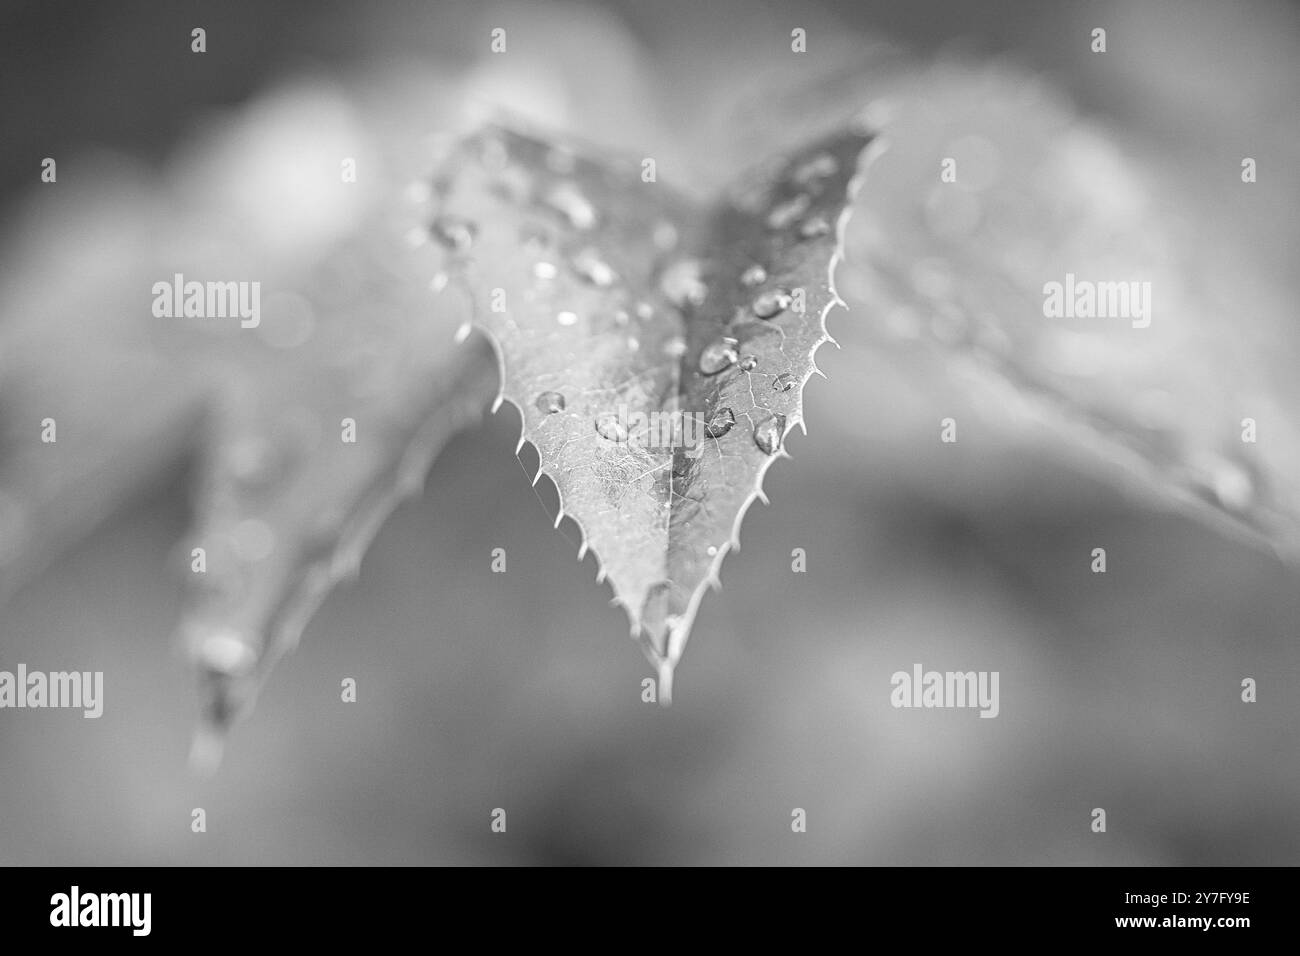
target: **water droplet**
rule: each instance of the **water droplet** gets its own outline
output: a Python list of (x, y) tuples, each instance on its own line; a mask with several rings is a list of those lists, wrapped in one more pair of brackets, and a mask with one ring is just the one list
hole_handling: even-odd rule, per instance
[(701, 305), (707, 297), (708, 290), (702, 278), (702, 266), (698, 260), (686, 259), (675, 262), (664, 271), (660, 281), (660, 289), (667, 299), (679, 308)]
[(449, 285), (450, 278), (447, 272), (439, 271), (430, 279), (429, 288), (435, 293), (440, 293)]
[(784, 415), (777, 414), (765, 421), (755, 428), (754, 437), (755, 444), (766, 454), (774, 454), (780, 447), (786, 424), (786, 419)]
[(787, 392), (794, 388), (797, 383), (797, 381), (791, 373), (783, 372), (777, 376), (773, 381), (773, 389), (777, 391)]
[(788, 290), (784, 289), (767, 290), (756, 297), (752, 304), (752, 312), (761, 319), (770, 319), (785, 311), (791, 305), (792, 297)]
[(533, 273), (536, 278), (547, 281), (555, 279), (558, 274), (558, 269), (554, 264), (548, 261), (543, 260), (535, 263), (533, 267)]
[(755, 287), (764, 283), (767, 279), (767, 273), (763, 266), (755, 264), (747, 268), (741, 275), (741, 283), (747, 287)]
[(769, 229), (776, 230), (785, 229), (792, 225), (806, 213), (811, 203), (810, 197), (806, 194), (801, 193), (777, 205), (769, 213), (767, 219), (767, 225)]
[(545, 414), (554, 414), (564, 410), (566, 405), (565, 398), (561, 393), (554, 391), (546, 391), (539, 394), (535, 401), (536, 408)]
[(462, 218), (453, 216), (439, 216), (434, 221), (431, 227), (432, 233), (441, 244), (454, 251), (463, 252), (471, 247), (477, 235), (477, 227), (471, 222)]
[(615, 311), (613, 317), (616, 324), (622, 326), (626, 326), (630, 320), (630, 317), (626, 310), (620, 308)]
[(820, 181), (834, 175), (839, 169), (839, 164), (835, 157), (829, 153), (821, 153), (805, 162), (795, 169), (791, 176), (791, 182), (802, 188), (820, 185)]
[(808, 239), (816, 238), (827, 234), (831, 232), (831, 226), (828, 220), (824, 216), (818, 215), (810, 218), (802, 223), (799, 229), (799, 234), (801, 238)]
[(704, 434), (710, 438), (718, 438), (728, 433), (735, 424), (735, 416), (733, 410), (729, 407), (723, 407), (715, 410), (709, 420), (705, 425)]
[(663, 349), (664, 354), (673, 358), (678, 358), (686, 352), (687, 348), (687, 344), (684, 339), (678, 336), (674, 336), (665, 342)]
[(701, 353), (699, 360), (699, 370), (706, 375), (714, 375), (721, 372), (736, 362), (738, 358), (735, 339), (725, 338), (714, 341), (706, 346)]
[(718, 551), (717, 546), (711, 545), (707, 547), (706, 552), (710, 557), (717, 555)]
[(641, 302), (636, 305), (635, 310), (637, 317), (643, 320), (648, 320), (654, 317), (654, 310), (652, 305), (647, 302)]
[(572, 326), (576, 324), (578, 320), (577, 315), (571, 311), (562, 311), (556, 314), (556, 321), (563, 326)]
[(568, 182), (561, 182), (553, 185), (546, 193), (543, 201), (548, 206), (565, 217), (574, 228), (585, 230), (592, 228), (597, 220), (595, 209), (591, 203), (575, 184)]
[(738, 364), (740, 369), (747, 372), (753, 370), (758, 364), (758, 360), (756, 356), (750, 355), (746, 355), (741, 358)]
[(607, 287), (613, 284), (618, 278), (617, 274), (609, 264), (603, 260), (593, 248), (587, 248), (582, 250), (573, 257), (571, 264), (575, 272), (586, 281), (598, 287)]
[(628, 432), (626, 427), (616, 414), (610, 413), (604, 413), (595, 420), (595, 429), (600, 436), (610, 441), (619, 442), (625, 442), (628, 438)]
[(627, 340), (627, 347), (629, 351), (636, 352), (640, 350), (640, 341), (635, 337), (630, 336)]

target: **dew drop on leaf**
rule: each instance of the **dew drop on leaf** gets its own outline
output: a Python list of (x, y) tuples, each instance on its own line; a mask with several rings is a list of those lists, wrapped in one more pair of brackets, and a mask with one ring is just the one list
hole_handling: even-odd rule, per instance
[(594, 249), (588, 248), (582, 250), (573, 257), (571, 264), (574, 270), (582, 279), (595, 286), (603, 288), (610, 286), (616, 282), (618, 278), (617, 274), (611, 266), (601, 258)]
[(619, 420), (618, 416), (612, 413), (606, 413), (597, 417), (595, 424), (595, 429), (600, 436), (610, 441), (619, 442), (625, 442), (628, 438), (628, 432), (624, 424)]
[(701, 353), (699, 360), (699, 370), (706, 375), (714, 375), (721, 372), (736, 362), (738, 358), (735, 339), (724, 338), (715, 341), (706, 346)]
[(741, 282), (744, 286), (752, 288), (760, 285), (767, 280), (767, 272), (761, 265), (755, 264), (747, 268), (741, 275)]
[(542, 260), (534, 264), (533, 269), (533, 273), (536, 278), (543, 280), (554, 280), (558, 274), (558, 269), (554, 264), (548, 261)]
[(820, 187), (822, 180), (836, 174), (839, 170), (839, 164), (835, 157), (829, 153), (821, 153), (796, 168), (791, 175), (791, 182), (801, 188)]
[(563, 326), (572, 326), (576, 324), (578, 320), (577, 316), (574, 312), (565, 310), (556, 314), (556, 321)]
[(774, 230), (779, 230), (787, 228), (792, 225), (806, 213), (811, 203), (810, 197), (806, 194), (801, 193), (779, 204), (771, 210), (766, 220), (768, 228)]
[(581, 230), (589, 230), (596, 224), (597, 216), (592, 204), (576, 185), (570, 182), (559, 182), (548, 189), (543, 200), (546, 205), (563, 216), (572, 227)]
[(816, 238), (830, 233), (831, 227), (827, 219), (823, 216), (813, 216), (801, 224), (799, 231), (800, 238), (809, 239)]
[(792, 301), (790, 293), (784, 289), (774, 289), (762, 293), (752, 302), (752, 310), (756, 316), (762, 319), (769, 319), (778, 315), (789, 307)]
[(555, 391), (545, 391), (538, 395), (535, 401), (536, 407), (545, 414), (553, 414), (564, 410), (566, 403), (564, 396), (560, 393)]
[(728, 433), (735, 424), (735, 418), (734, 411), (729, 407), (724, 407), (716, 409), (705, 426), (704, 433), (708, 438), (718, 438)]
[(444, 246), (452, 251), (461, 252), (468, 250), (472, 245), (477, 235), (477, 227), (470, 221), (454, 216), (439, 216), (434, 221), (431, 227), (432, 234)]
[(775, 453), (780, 447), (786, 424), (785, 415), (777, 414), (763, 422), (755, 428), (754, 436), (755, 444), (766, 454), (770, 455)]

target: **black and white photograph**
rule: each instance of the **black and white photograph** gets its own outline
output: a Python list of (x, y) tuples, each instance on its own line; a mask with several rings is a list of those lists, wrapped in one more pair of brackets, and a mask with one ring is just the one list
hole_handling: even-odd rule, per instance
[(1260, 871), (1300, 864), (1300, 314), (1294, 301), (1300, 234), (1300, 5), (1282, 0), (913, 0), (2, 0), (0, 31), (0, 863), (16, 883), (44, 881), (17, 922), (88, 941), (166, 935), (180, 914), (160, 894), (215, 871), (248, 867), (250, 887), (276, 887), (281, 867), (328, 869), (350, 886), (413, 867), (888, 868), (897, 873), (977, 868), (1021, 886), (1109, 873), (1051, 932), (1249, 939)]

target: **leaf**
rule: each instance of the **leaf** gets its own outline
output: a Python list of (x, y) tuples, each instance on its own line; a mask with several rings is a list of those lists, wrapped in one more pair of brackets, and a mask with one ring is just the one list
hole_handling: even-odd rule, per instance
[[(385, 167), (374, 199), (347, 191), (328, 141), (354, 135), (331, 95), (289, 93), (230, 130), (215, 165), (229, 172), (229, 181), (200, 173), (208, 195), (230, 189), (221, 217), (198, 214), (157, 186), (90, 177), (85, 196), (74, 186), (62, 209), (44, 210), (49, 236), (36, 229), (31, 261), (6, 285), (0, 351), (5, 357), (0, 385), (9, 430), (0, 446), (0, 520), (24, 532), (3, 538), (14, 559), (2, 567), (6, 586), (33, 571), (29, 544), (74, 538), (165, 462), (187, 452), (197, 455), (195, 527), (172, 561), (191, 584), (181, 632), (203, 680), (205, 730), (196, 743), (196, 761), (213, 762), (223, 730), (246, 709), (277, 658), (294, 645), (309, 616), (336, 581), (355, 571), (370, 540), (400, 498), (418, 491), (432, 459), (452, 433), (478, 420), (495, 392), (495, 358), (483, 341), (454, 344), (455, 317), (442, 307), (430, 282), (436, 257), (416, 228), (422, 207), (419, 192), (404, 198), (398, 166)], [(259, 282), (260, 321), (240, 316), (159, 316), (150, 308), (156, 282), (171, 286), (177, 273), (187, 281)], [(41, 443), (39, 422), (57, 420), (57, 442)], [(232, 206), (243, 201), (249, 218), (233, 223)], [(355, 422), (355, 442), (344, 441), (343, 420)], [(276, 182), (266, 169), (285, 171), (290, 182)]]
[[(640, 163), (589, 159), (580, 149), (495, 127), (462, 142), (433, 178), (439, 206), (433, 225), (476, 323), (488, 332), (500, 352), (502, 397), (521, 410), (522, 434), (538, 450), (539, 467), (558, 487), (561, 513), (575, 520), (629, 619), (633, 633), (661, 675), (660, 700), (670, 700), (672, 670), (679, 659), (706, 586), (718, 583), (718, 570), (774, 457), (783, 456), (785, 434), (803, 421), (802, 394), (818, 347), (827, 339), (824, 316), (838, 300), (832, 282), (860, 156), (873, 137), (865, 130), (847, 129), (754, 171), (715, 206), (700, 209), (656, 182), (644, 182)], [(665, 423), (679, 422), (678, 436), (668, 435)]]
[[(1170, 181), (1167, 161), (1152, 163), (1115, 131), (1085, 120), (1041, 79), (980, 63), (947, 62), (888, 87), (871, 110), (891, 148), (873, 171), (880, 188), (863, 193), (842, 285), (847, 299), (877, 317), (874, 349), (920, 342), (939, 354), (945, 367), (991, 400), (991, 417), (1011, 424), (1036, 426), (1051, 443), (1069, 448), (1077, 466), (1101, 470), (1154, 505), (1179, 508), (1223, 532), (1293, 558), (1300, 553), (1300, 434), (1285, 409), (1294, 331), (1271, 281), (1236, 252), (1249, 242), (1206, 226), (1212, 214), (1195, 200), (1202, 182)], [(1068, 273), (1088, 281), (1147, 281), (1151, 290), (1149, 324), (1125, 318), (1047, 318), (1044, 313), (1044, 284), (1063, 281)], [(942, 183), (937, 175), (945, 156), (956, 162), (956, 183)], [(1259, 442), (1242, 441), (1245, 418), (1259, 423)], [(1200, 171), (1212, 184), (1221, 174), (1212, 169)]]

